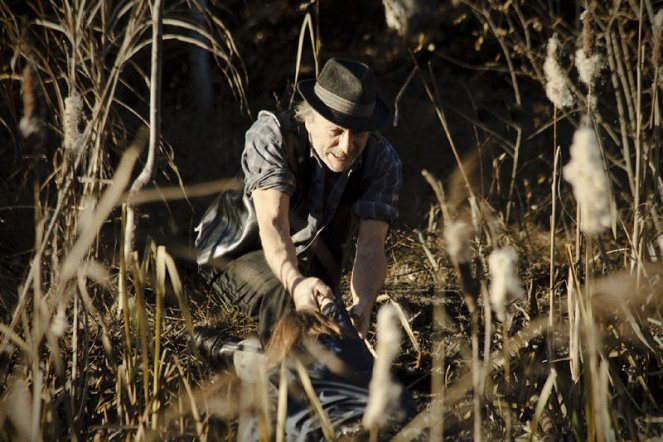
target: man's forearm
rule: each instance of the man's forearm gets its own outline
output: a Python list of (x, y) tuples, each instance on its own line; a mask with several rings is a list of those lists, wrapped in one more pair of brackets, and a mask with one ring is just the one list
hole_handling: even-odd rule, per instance
[(271, 269), (287, 290), (291, 293), (298, 281), (303, 278), (298, 269), (295, 249), (290, 239), (288, 228), (279, 219), (260, 227), (260, 234), (262, 245), (266, 260)]
[(362, 220), (359, 227), (356, 255), (352, 273), (351, 290), (353, 304), (351, 312), (351, 316), (360, 337), (365, 338), (369, 327), (371, 312), (377, 296), (384, 282), (387, 267), (384, 246), (388, 225), (385, 221), (373, 220)]
[(293, 287), (302, 275), (299, 273), (295, 248), (290, 238), (288, 214), (289, 197), (282, 193), (271, 189), (259, 190), (254, 191), (253, 195), (262, 246), (266, 261), (273, 272), (291, 294)]
[(383, 250), (377, 250), (357, 254), (353, 268), (351, 284), (352, 299), (354, 305), (359, 305), (368, 309), (372, 307), (379, 292), (383, 285), (386, 274), (386, 258)]

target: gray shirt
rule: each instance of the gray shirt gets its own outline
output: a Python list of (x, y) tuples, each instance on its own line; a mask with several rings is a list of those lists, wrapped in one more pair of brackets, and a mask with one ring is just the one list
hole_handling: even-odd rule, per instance
[(278, 118), (270, 112), (260, 111), (257, 120), (246, 133), (244, 151), (242, 157), (245, 192), (249, 197), (255, 189), (275, 189), (292, 197), (299, 184), (303, 184), (306, 193), (300, 220), (291, 220), (291, 235), (298, 255), (304, 253), (335, 214), (348, 181), (353, 174), (359, 174), (362, 183), (360, 195), (353, 199), (351, 210), (359, 219), (376, 219), (391, 222), (398, 217), (398, 197), (402, 181), (401, 162), (395, 150), (387, 140), (377, 131), (371, 132), (366, 147), (361, 156), (357, 158), (348, 171), (336, 174), (331, 174), (312, 148), (307, 147), (305, 160), (310, 162), (310, 173), (306, 177), (307, 183), (297, 183), (296, 178), (289, 166), (285, 137)]

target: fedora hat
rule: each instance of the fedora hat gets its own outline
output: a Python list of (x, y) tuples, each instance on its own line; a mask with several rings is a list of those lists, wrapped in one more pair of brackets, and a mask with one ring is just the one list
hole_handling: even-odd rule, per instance
[(325, 64), (317, 79), (301, 80), (297, 86), (298, 90), (302, 97), (324, 118), (339, 126), (356, 131), (368, 131), (376, 129), (383, 125), (389, 115), (389, 110), (386, 104), (376, 95), (375, 78), (371, 69), (365, 64), (341, 58), (331, 58)]

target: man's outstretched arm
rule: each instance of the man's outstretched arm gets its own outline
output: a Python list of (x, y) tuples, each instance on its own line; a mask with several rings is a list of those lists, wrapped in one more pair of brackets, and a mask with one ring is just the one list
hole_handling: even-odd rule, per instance
[(290, 228), (288, 215), (289, 209), (289, 198), (287, 194), (274, 189), (255, 189), (251, 195), (254, 203), (261, 241), (266, 260), (271, 269), (291, 295), (297, 310), (309, 309), (318, 310), (323, 298), (333, 299), (333, 294), (330, 288), (319, 279), (312, 277), (304, 277), (299, 271), (295, 248), (290, 237)]
[(360, 220), (355, 259), (352, 272), (351, 287), (352, 301), (351, 318), (361, 338), (366, 337), (370, 323), (371, 312), (377, 296), (384, 282), (387, 266), (384, 246), (389, 225), (386, 221), (378, 220)]

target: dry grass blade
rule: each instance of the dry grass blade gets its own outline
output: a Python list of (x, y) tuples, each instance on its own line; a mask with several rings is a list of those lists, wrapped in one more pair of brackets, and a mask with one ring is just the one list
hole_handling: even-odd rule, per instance
[[(445, 411), (444, 406), (445, 387), (444, 383), (444, 355), (445, 347), (442, 342), (435, 342), (432, 355), (434, 359), (431, 376), (431, 394), (433, 397), (431, 404), (430, 442), (435, 442), (444, 440), (444, 415)], [(440, 309), (440, 306), (435, 306), (436, 311)]]
[(159, 406), (159, 402), (156, 398), (158, 397), (160, 390), (160, 364), (161, 348), (162, 330), (163, 308), (163, 299), (165, 295), (166, 260), (165, 256), (166, 252), (164, 246), (158, 246), (155, 259), (156, 273), (156, 299), (155, 330), (153, 369), (153, 418), (152, 423), (153, 429), (158, 429), (158, 417), (157, 413)]
[[(299, 77), (300, 68), (303, 51), (304, 39), (306, 31), (308, 30), (310, 40), (312, 45), (312, 49), (315, 65), (315, 73), (317, 78), (318, 70), (318, 55), (319, 49), (316, 44), (316, 40), (313, 28), (312, 18), (309, 12), (305, 17), (300, 31), (296, 61), (296, 69), (295, 73), (294, 84), (297, 84)], [(293, 90), (290, 100), (289, 106), (291, 107), (297, 90)]]
[(529, 441), (533, 441), (534, 436), (537, 430), (542, 414), (547, 403), (553, 388), (556, 382), (557, 374), (556, 370), (553, 368), (550, 373), (543, 387), (538, 400), (535, 411), (534, 416), (532, 419), (530, 429), (531, 431)]
[(258, 433), (259, 440), (272, 440), (272, 435), (273, 429), (271, 423), (272, 421), (270, 417), (270, 386), (268, 378), (266, 365), (262, 363), (255, 367), (256, 375), (256, 381), (254, 385), (255, 395), (255, 405), (257, 409)]
[(134, 282), (135, 290), (135, 311), (137, 315), (141, 349), (141, 357), (143, 380), (143, 391), (145, 403), (149, 403), (149, 356), (148, 333), (147, 312), (144, 297), (144, 284), (145, 276), (139, 266), (137, 252), (131, 253), (131, 261), (133, 265)]
[(0, 323), (0, 333), (4, 334), (6, 338), (7, 338), (21, 349), (25, 354), (28, 359), (30, 359), (32, 355), (32, 350), (24, 340), (16, 333), (9, 327), (4, 324)]
[(198, 440), (204, 441), (207, 440), (206, 436), (203, 432), (204, 426), (199, 413), (198, 412), (198, 407), (197, 405), (186, 375), (183, 370), (180, 363), (176, 357), (175, 362), (179, 374), (185, 389), (190, 405), (191, 412), (193, 416), (196, 426), (196, 433)]
[(182, 313), (187, 331), (191, 337), (193, 336), (194, 328), (191, 314), (189, 309), (189, 305), (183, 292), (181, 280), (174, 261), (172, 257), (171, 257), (164, 248), (163, 256), (168, 274), (173, 287), (173, 290), (178, 301), (179, 306)]
[[(230, 178), (217, 180), (195, 185), (189, 185), (183, 189), (180, 187), (150, 188), (141, 190), (132, 196), (132, 202), (137, 205), (164, 200), (173, 200), (198, 197), (214, 194), (223, 191), (233, 189), (237, 189), (241, 187), (241, 182), (237, 179)], [(122, 200), (125, 201), (128, 199), (128, 193), (124, 193)]]
[(414, 348), (417, 354), (415, 368), (419, 368), (421, 360), (422, 354), (421, 348), (416, 337), (415, 336), (408, 319), (400, 304), (391, 298), (391, 305), (395, 307), (397, 313), (400, 321)]
[(279, 375), (279, 384), (278, 397), (277, 410), (276, 433), (276, 442), (282, 442), (285, 440), (285, 423), (287, 415), (287, 406), (288, 384), (288, 374), (286, 364), (286, 360), (285, 358), (281, 361)]
[(35, 440), (32, 431), (32, 409), (30, 406), (31, 398), (29, 385), (26, 379), (12, 379), (8, 386), (8, 392), (4, 397), (0, 403), (6, 412), (6, 416), (13, 426), (16, 432), (16, 436), (17, 440)]
[(316, 394), (305, 367), (297, 358), (295, 361), (295, 366), (299, 377), (307, 397), (313, 409), (318, 416), (323, 433), (326, 440), (331, 441), (335, 440), (335, 435), (333, 427), (329, 419), (321, 405)]

